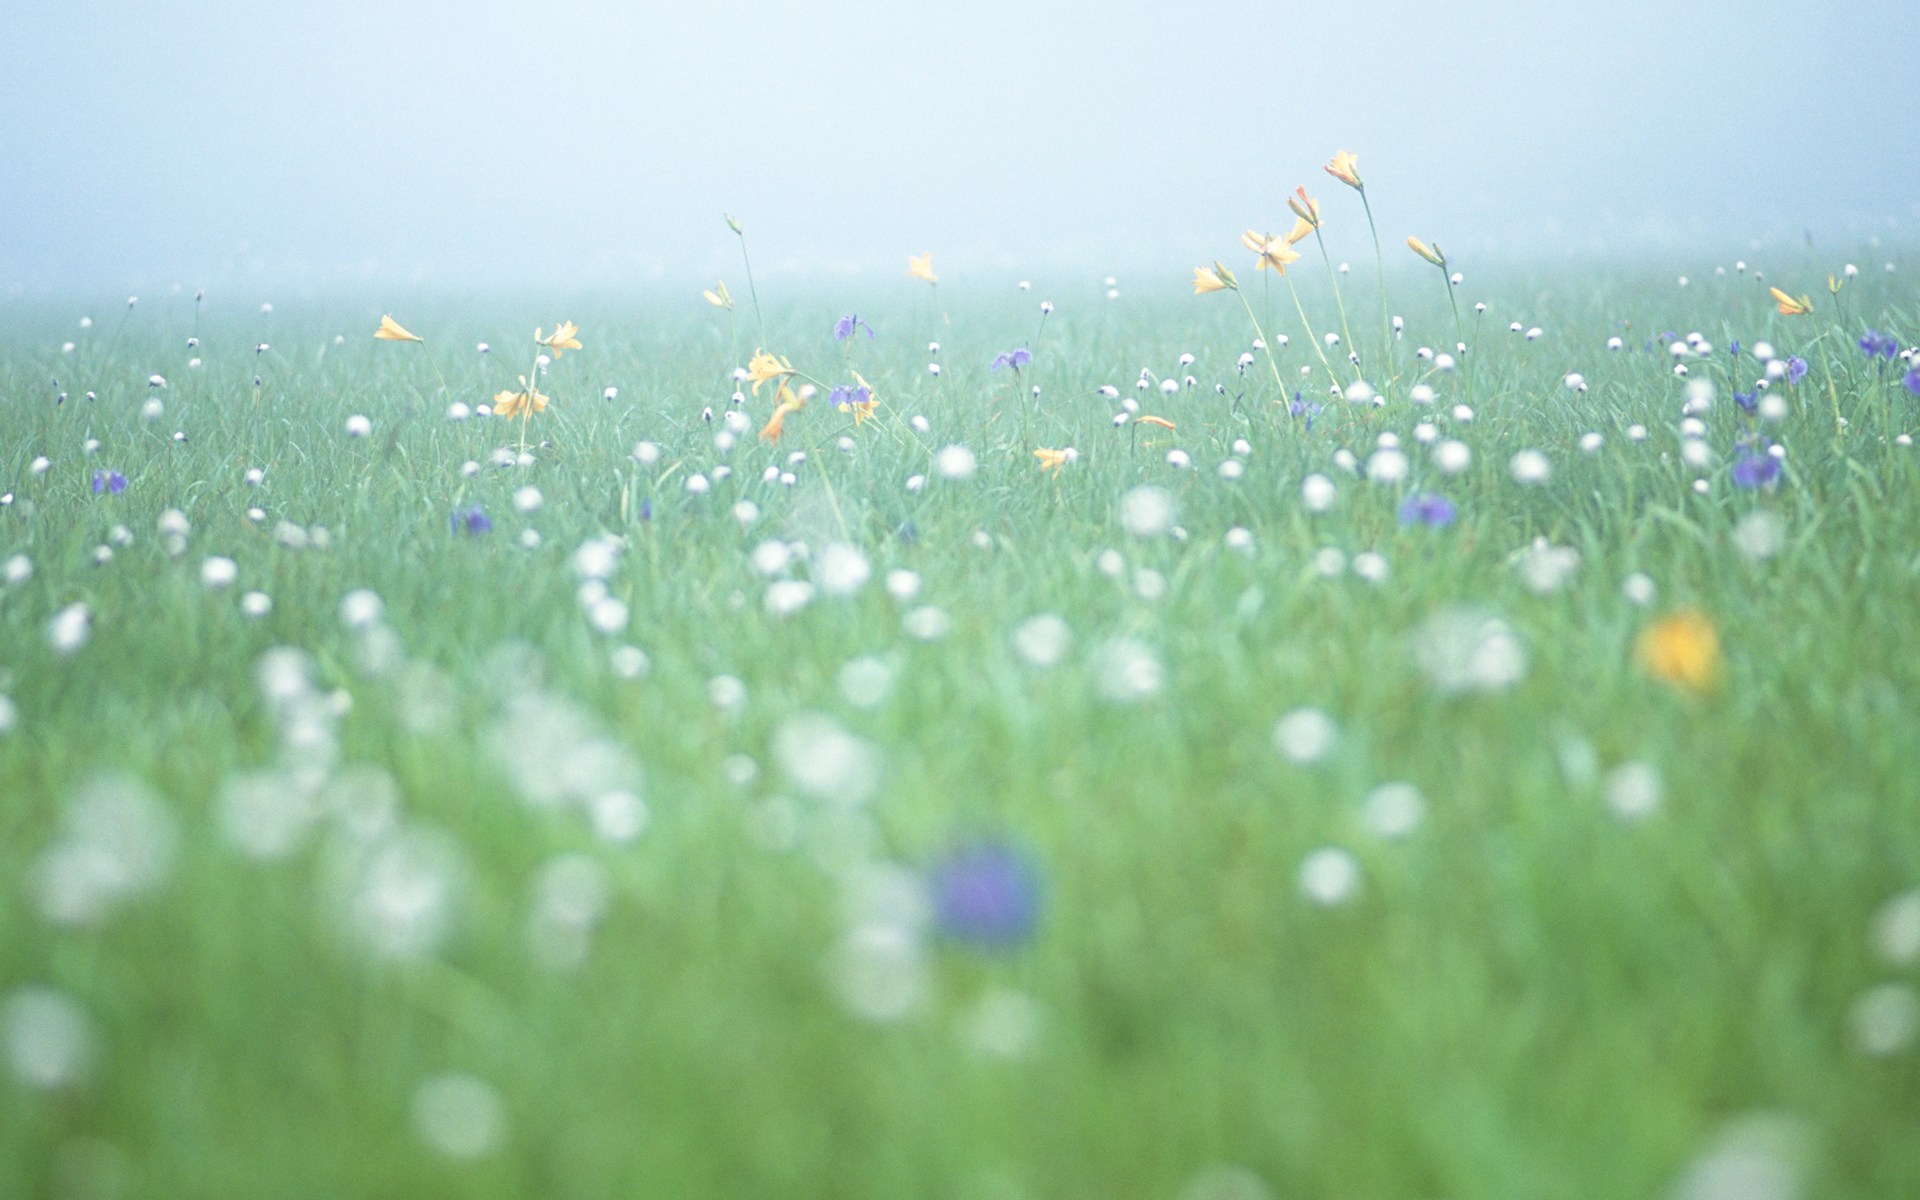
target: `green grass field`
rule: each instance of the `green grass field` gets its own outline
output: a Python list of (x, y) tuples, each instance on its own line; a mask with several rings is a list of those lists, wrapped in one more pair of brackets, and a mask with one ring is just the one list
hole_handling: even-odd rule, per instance
[[(1340, 400), (1286, 292), (1248, 266), (1239, 283), (1277, 348), (1270, 369), (1234, 296), (1191, 296), (1182, 278), (942, 281), (759, 281), (766, 336), (738, 279), (731, 315), (690, 296), (304, 301), (186, 294), (83, 306), (9, 304), (0, 359), (0, 1115), (0, 1197), (1028, 1197), (1867, 1200), (1920, 1194), (1920, 631), (1920, 398), (1855, 344), (1869, 326), (1912, 342), (1920, 317), (1902, 273), (1865, 248), (1837, 299), (1816, 283), (1846, 260), (1794, 250), (1753, 276), (1708, 264), (1467, 279), (1459, 293), (1468, 351), (1450, 372), (1415, 354), (1456, 341), (1443, 280), (1415, 259), (1387, 282), (1406, 329), (1384, 352), (1371, 262), (1347, 278), (1352, 337), (1328, 353), (1341, 386), (1363, 377), (1387, 403)], [(516, 388), (555, 317), (579, 321), (581, 341), (538, 380), (551, 405), (526, 421), (446, 414)], [(730, 376), (762, 344), (822, 386), (772, 445), (756, 437), (775, 404)], [(1635, 644), (1675, 612), (1702, 616), (1719, 650), (1686, 633), (1670, 679)], [(1297, 268), (1315, 334), (1341, 327), (1318, 262)], [(827, 401), (858, 370), (879, 403), (862, 424)], [(1446, 497), (1450, 524), (1402, 523), (1416, 495)], [(1818, 296), (1811, 316), (1778, 315), (1765, 285)], [(387, 307), (425, 346), (369, 337)], [(1764, 341), (1783, 365), (1748, 414)], [(1772, 480), (1744, 487), (1767, 441), (1783, 448)], [(854, 310), (879, 332), (835, 342), (834, 320)], [(988, 364), (1019, 345), (1034, 351), (1020, 375)], [(1032, 452), (1073, 448), (1055, 472)]]

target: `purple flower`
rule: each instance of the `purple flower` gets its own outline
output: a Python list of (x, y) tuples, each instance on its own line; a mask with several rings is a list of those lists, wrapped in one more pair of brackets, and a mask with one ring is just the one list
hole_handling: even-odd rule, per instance
[(854, 314), (844, 316), (837, 321), (834, 328), (834, 336), (837, 341), (844, 341), (851, 337), (856, 330), (863, 329), (867, 332), (870, 340), (876, 336), (872, 326)]
[(1423, 525), (1429, 527), (1444, 527), (1450, 525), (1456, 517), (1456, 509), (1453, 503), (1443, 495), (1421, 493), (1408, 496), (1399, 508), (1398, 519), (1402, 525)]
[(829, 392), (828, 401), (834, 408), (844, 411), (856, 405), (865, 404), (872, 396), (871, 388), (849, 384), (834, 387)]
[(1788, 359), (1788, 381), (1790, 385), (1796, 385), (1806, 374), (1808, 370), (1808, 364), (1802, 357), (1794, 356)]
[(1751, 414), (1757, 413), (1758, 405), (1758, 391), (1744, 393), (1735, 392), (1733, 397), (1736, 404), (1742, 411)]
[(1913, 394), (1920, 395), (1920, 365), (1907, 372), (1903, 379), (1904, 386)]
[(1006, 367), (1010, 367), (1017, 371), (1032, 361), (1032, 353), (1027, 349), (1023, 347), (997, 355), (993, 360), (990, 366), (990, 370), (996, 370)]
[(1739, 340), (1735, 339), (1730, 342), (1729, 352), (1731, 357), (1737, 359), (1741, 351), (1741, 346)]
[(473, 505), (456, 508), (451, 515), (451, 531), (456, 534), (464, 533), (471, 536), (483, 534), (492, 531), (492, 523), (480, 505)]
[(1761, 447), (1743, 447), (1735, 461), (1731, 474), (1736, 486), (1747, 489), (1771, 488), (1777, 480), (1781, 470), (1780, 461)]
[(126, 477), (116, 469), (102, 472), (96, 471), (92, 478), (92, 492), (96, 495), (104, 493), (118, 495), (125, 491), (128, 485)]
[(1899, 348), (1897, 339), (1890, 335), (1883, 335), (1869, 328), (1857, 343), (1868, 359), (1883, 358), (1890, 360), (1897, 356)]
[(1029, 938), (1037, 924), (1040, 905), (1040, 889), (1035, 869), (1025, 854), (1003, 843), (981, 842), (956, 848), (932, 869), (928, 882), (936, 920), (942, 932), (958, 940), (994, 947), (1011, 947)]
[(1305, 417), (1305, 430), (1310, 432), (1312, 428), (1314, 417), (1321, 413), (1325, 407), (1321, 404), (1303, 401), (1301, 394), (1297, 389), (1289, 406), (1289, 412), (1291, 416), (1296, 418)]

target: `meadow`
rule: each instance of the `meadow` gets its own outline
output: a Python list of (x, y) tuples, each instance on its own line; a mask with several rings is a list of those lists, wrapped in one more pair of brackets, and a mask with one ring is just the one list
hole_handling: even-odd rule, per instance
[(0, 390), (0, 1196), (508, 1196), (1029, 1197), (1872, 1200), (1920, 1190), (1920, 776), (1920, 468), (1910, 258), (1880, 247), (1749, 251), (1753, 259), (1475, 274), (1391, 247), (1382, 300), (1370, 245), (1340, 274), (1306, 240), (1283, 278), (1235, 249), (1195, 277), (1034, 277), (733, 278), (712, 296), (168, 296), (6, 305)]

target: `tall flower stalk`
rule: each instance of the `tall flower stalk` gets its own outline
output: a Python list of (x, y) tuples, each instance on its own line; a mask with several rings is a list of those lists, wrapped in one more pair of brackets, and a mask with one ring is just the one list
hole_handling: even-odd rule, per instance
[(1278, 392), (1275, 403), (1286, 403), (1286, 386), (1278, 370), (1271, 343), (1264, 332), (1260, 321), (1239, 285), (1235, 274), (1218, 261), (1210, 267), (1195, 268), (1193, 284), (1196, 295), (1231, 289), (1240, 301), (1266, 357)]
[(1304, 329), (1315, 351), (1336, 387), (1340, 385), (1340, 377), (1324, 353), (1323, 345), (1307, 317), (1305, 309), (1285, 268), (1302, 257), (1292, 246), (1312, 228), (1310, 219), (1302, 215), (1291, 232), (1283, 237), (1259, 233), (1250, 229), (1243, 232), (1241, 239), (1242, 245), (1256, 254), (1256, 269), (1273, 271), (1285, 280)]
[(1382, 325), (1382, 348), (1384, 357), (1390, 360), (1392, 341), (1385, 282), (1383, 251), (1364, 182), (1357, 172), (1357, 157), (1350, 152), (1342, 150), (1324, 168), (1328, 174), (1346, 184), (1358, 193), (1361, 199), (1375, 250)]
[(538, 390), (537, 381), (545, 350), (551, 350), (556, 361), (568, 349), (580, 350), (582, 346), (577, 337), (578, 328), (573, 322), (562, 322), (549, 337), (537, 328), (533, 337), (537, 348), (529, 373), (518, 378), (521, 385), (519, 391), (502, 391), (496, 394), (492, 410), (495, 416), (520, 419), (519, 453), (525, 455), (527, 422), (533, 413), (545, 411), (550, 399)]
[(760, 341), (764, 345), (766, 341), (766, 335), (763, 316), (757, 294), (757, 289), (751, 267), (750, 256), (741, 223), (729, 214), (723, 214), (728, 226), (736, 235), (740, 244), (751, 297), (755, 310), (756, 320)]
[[(376, 340), (415, 343), (425, 346), (425, 339), (411, 332), (401, 325), (390, 315), (383, 315), (373, 335)], [(427, 356), (429, 364), (435, 375), (443, 400), (449, 393), (449, 389), (436, 359), (428, 351)]]

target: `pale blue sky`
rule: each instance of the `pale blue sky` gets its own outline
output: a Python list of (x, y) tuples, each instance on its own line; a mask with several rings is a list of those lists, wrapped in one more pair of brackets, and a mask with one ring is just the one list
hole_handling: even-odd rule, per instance
[(1284, 195), (1295, 183), (1334, 188), (1318, 167), (1338, 147), (1357, 151), (1386, 237), (1414, 232), (1484, 256), (1746, 245), (1749, 238), (1857, 240), (1871, 231), (1904, 242), (1920, 219), (1920, 169), (1909, 142), (1920, 89), (1908, 58), (1912, 6), (1832, 0), (1816, 3), (1242, 3), (771, 3), (343, 3), (306, 5), (86, 0), (32, 8), (6, 0), (0, 16), (0, 292), (130, 289), (239, 280), (325, 286), (410, 280), (453, 287), (697, 279), (736, 261), (720, 212), (743, 216), (767, 269), (898, 271), (908, 251), (933, 250), (943, 269), (1177, 266), (1229, 253), (1243, 225), (1285, 226)]

